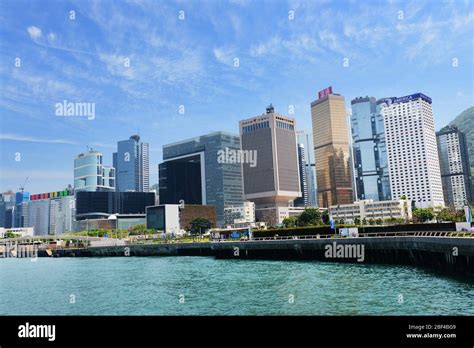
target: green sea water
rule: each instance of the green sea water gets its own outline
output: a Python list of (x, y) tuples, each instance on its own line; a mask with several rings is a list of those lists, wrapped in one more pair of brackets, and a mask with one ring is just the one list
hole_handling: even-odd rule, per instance
[(39, 258), (35, 263), (28, 259), (0, 259), (0, 315), (474, 315), (474, 281), (470, 279), (459, 279), (448, 277), (413, 267), (317, 262), (242, 260), (217, 260), (211, 257), (112, 257), (108, 258)]

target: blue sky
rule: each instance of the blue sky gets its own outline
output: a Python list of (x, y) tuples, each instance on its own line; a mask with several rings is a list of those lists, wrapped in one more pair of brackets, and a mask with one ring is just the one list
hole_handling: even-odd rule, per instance
[[(370, 95), (377, 97), (399, 96), (420, 92), (432, 97), (436, 128), (442, 127), (473, 103), (474, 10), (472, 1), (315, 1), (245, 1), (157, 1), (51, 1), (2, 0), (0, 7), (0, 191), (16, 190), (28, 175), (26, 190), (32, 193), (60, 190), (73, 182), (73, 160), (75, 155), (86, 150), (87, 145), (103, 152), (105, 164), (111, 165), (116, 142), (139, 132), (143, 140), (150, 143), (151, 184), (156, 183), (162, 145), (219, 130), (238, 133), (238, 120), (263, 113), (268, 103), (273, 103), (277, 111), (286, 115), (293, 104), (299, 129), (311, 129), (310, 102), (316, 99), (318, 91), (331, 85), (335, 93), (345, 95), (347, 108), (354, 97)], [(55, 104), (62, 101), (95, 103), (96, 118), (55, 116)], [(178, 113), (182, 104), (186, 113)]]

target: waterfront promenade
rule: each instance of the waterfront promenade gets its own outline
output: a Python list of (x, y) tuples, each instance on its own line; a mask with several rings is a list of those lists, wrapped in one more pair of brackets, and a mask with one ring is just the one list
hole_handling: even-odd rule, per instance
[[(336, 262), (352, 262), (392, 264), (399, 264), (425, 267), (450, 274), (474, 276), (474, 234), (467, 232), (435, 231), (437, 232), (395, 232), (362, 234), (357, 237), (342, 237), (330, 235), (255, 238), (251, 240), (204, 241), (183, 243), (176, 242), (149, 243), (145, 242), (130, 244), (125, 244), (123, 240), (117, 240), (108, 238), (59, 236), (29, 237), (5, 239), (0, 242), (0, 257), (20, 257), (29, 253), (23, 252), (35, 242), (65, 238), (77, 241), (74, 247), (61, 247), (49, 248), (43, 244), (37, 251), (38, 257), (70, 257), (149, 256), (209, 256), (222, 259), (262, 259), (285, 260), (314, 260)], [(77, 247), (78, 243), (86, 244), (91, 241), (104, 242), (102, 246), (85, 246)]]

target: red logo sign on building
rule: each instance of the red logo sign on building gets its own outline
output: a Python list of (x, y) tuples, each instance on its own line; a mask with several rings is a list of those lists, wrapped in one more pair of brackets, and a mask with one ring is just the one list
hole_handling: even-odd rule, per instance
[(330, 86), (318, 92), (318, 95), (319, 99), (324, 97), (330, 94), (333, 94), (332, 90), (332, 86)]

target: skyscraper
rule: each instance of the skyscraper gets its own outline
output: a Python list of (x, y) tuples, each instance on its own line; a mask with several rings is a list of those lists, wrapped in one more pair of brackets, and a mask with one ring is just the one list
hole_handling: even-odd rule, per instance
[(308, 200), (308, 205), (312, 207), (318, 206), (317, 197), (316, 175), (315, 166), (315, 161), (313, 140), (313, 136), (311, 131), (297, 131), (297, 143), (304, 145), (306, 163), (305, 164), (305, 171), (306, 181)]
[(116, 173), (116, 191), (123, 192), (129, 191), (142, 192), (149, 192), (149, 144), (147, 143), (140, 142), (140, 137), (137, 135), (133, 135), (127, 140), (119, 141), (117, 147), (117, 152), (113, 153), (113, 163)]
[(49, 235), (50, 217), (50, 199), (48, 198), (46, 199), (42, 199), (28, 202), (28, 222), (24, 225), (30, 227), (34, 227), (34, 235)]
[(29, 198), (29, 194), (28, 192), (20, 191), (21, 192), (16, 192), (15, 197), (15, 206), (14, 204), (12, 215), (13, 213), (13, 227), (24, 227), (25, 225), (25, 219), (27, 215), (28, 204)]
[(115, 170), (113, 167), (103, 166), (103, 156), (101, 152), (91, 150), (87, 152), (79, 154), (74, 161), (74, 191), (115, 191)]
[(255, 153), (256, 163), (242, 163), (245, 199), (255, 202), (256, 208), (256, 220), (275, 224), (280, 223), (280, 208), (288, 207), (294, 199), (301, 196), (299, 177), (295, 124), (295, 120), (275, 112), (271, 104), (264, 114), (240, 121), (239, 125), (242, 148), (244, 152)]
[(350, 158), (349, 133), (348, 128), (344, 97), (340, 95), (332, 93), (332, 88), (331, 87), (319, 92), (319, 98), (315, 101), (311, 103), (311, 110), (315, 157), (318, 199), (318, 203), (320, 207), (328, 207), (332, 205), (353, 203), (352, 172)]
[(306, 158), (307, 156), (305, 150), (304, 144), (299, 143), (297, 144), (298, 158), (299, 173), (300, 185), (300, 190), (302, 194), (300, 198), (299, 196), (294, 202), (295, 206), (305, 207), (309, 205), (308, 198), (308, 194), (307, 179), (306, 172), (307, 162)]
[(466, 205), (472, 202), (471, 181), (470, 165), (469, 160), (466, 137), (464, 133), (454, 126), (447, 126), (436, 133), (442, 182), (443, 192), (446, 205), (457, 209), (461, 209)]
[(0, 227), (5, 227), (6, 224), (5, 223), (6, 218), (7, 204), (5, 200), (5, 197), (0, 192)]
[(238, 136), (223, 132), (215, 132), (209, 134), (163, 146), (163, 162), (159, 166), (159, 188), (160, 204), (178, 204), (180, 200), (184, 200), (185, 204), (215, 205), (218, 225), (224, 225), (224, 207), (241, 205), (243, 201), (242, 182), (242, 172), (240, 158), (240, 140)]
[(375, 201), (390, 200), (390, 182), (389, 177), (388, 164), (383, 117), (380, 111), (380, 106), (374, 97), (360, 97), (351, 101), (352, 113), (351, 122), (353, 146), (355, 183), (357, 195), (357, 199), (362, 200), (371, 199)]
[(429, 207), (444, 206), (444, 202), (439, 163), (431, 98), (421, 93), (396, 98), (385, 98), (380, 101), (380, 108), (384, 121), (389, 169), (391, 195), (393, 200), (398, 200), (404, 195), (415, 202), (416, 207)]

